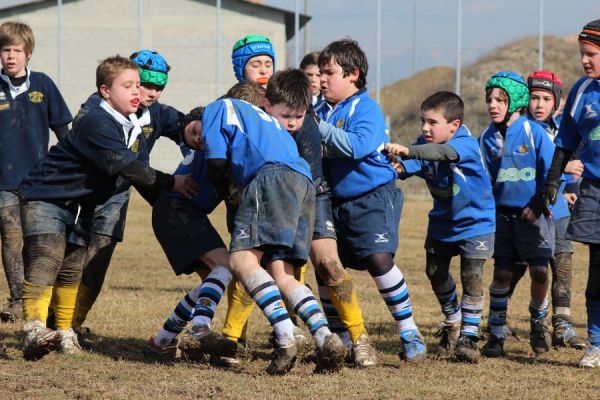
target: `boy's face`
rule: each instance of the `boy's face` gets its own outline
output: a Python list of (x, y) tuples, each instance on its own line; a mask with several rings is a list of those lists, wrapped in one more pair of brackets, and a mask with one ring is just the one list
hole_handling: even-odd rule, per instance
[(112, 84), (109, 88), (105, 85), (100, 86), (100, 91), (104, 100), (105, 100), (117, 111), (123, 115), (126, 116), (137, 111), (140, 101), (140, 80), (139, 71), (132, 69), (125, 69), (114, 79)]
[(202, 135), (202, 122), (198, 120), (190, 122), (185, 128), (184, 131), (184, 141), (186, 145), (193, 149), (198, 150), (204, 150), (204, 143)]
[(507, 97), (505, 93), (502, 89), (498, 88), (493, 88), (486, 100), (488, 111), (490, 118), (493, 123), (502, 123), (505, 117), (508, 110), (508, 102)]
[(15, 78), (21, 77), (26, 75), (26, 68), (29, 57), (24, 50), (24, 45), (22, 44), (16, 45), (14, 44), (5, 46), (0, 49), (0, 59), (4, 73), (10, 77)]
[(344, 99), (349, 97), (358, 91), (355, 83), (359, 75), (358, 69), (355, 68), (353, 72), (345, 76), (342, 68), (333, 57), (321, 70), (321, 76), (320, 80), (321, 86), (321, 91), (326, 100), (330, 103), (335, 105)]
[(579, 42), (580, 51), (581, 57), (581, 63), (585, 74), (590, 78), (596, 79), (600, 78), (600, 48), (587, 43)]
[(449, 141), (460, 126), (460, 120), (457, 119), (449, 123), (444, 116), (442, 111), (437, 109), (431, 109), (429, 110), (421, 111), (421, 124), (424, 140), (428, 143), (442, 144)]
[(244, 68), (244, 77), (247, 82), (256, 83), (266, 88), (269, 78), (274, 74), (273, 67), (273, 61), (270, 56), (264, 55), (259, 55), (249, 59)]
[(538, 121), (547, 121), (551, 116), (553, 112), (554, 104), (554, 98), (552, 94), (546, 91), (542, 90), (532, 90), (530, 94), (528, 106), (530, 115), (534, 117)]
[(264, 99), (263, 104), (266, 111), (275, 118), (276, 118), (280, 125), (285, 128), (288, 132), (293, 134), (301, 129), (306, 115), (306, 110), (295, 109), (287, 106), (282, 103), (280, 103), (273, 105), (266, 99)]
[(140, 86), (140, 101), (139, 108), (145, 109), (149, 107), (154, 103), (158, 101), (165, 87), (155, 85), (150, 83), (142, 83)]
[(320, 91), (320, 80), (321, 74), (318, 66), (313, 64), (306, 67), (304, 70), (309, 79), (310, 85), (311, 95), (315, 96), (319, 95)]

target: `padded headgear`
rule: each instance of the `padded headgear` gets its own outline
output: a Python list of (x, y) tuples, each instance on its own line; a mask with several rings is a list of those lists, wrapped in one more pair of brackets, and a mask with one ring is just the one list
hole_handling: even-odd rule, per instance
[(245, 81), (244, 67), (249, 60), (253, 57), (261, 55), (267, 55), (273, 60), (273, 70), (275, 70), (275, 55), (273, 45), (268, 37), (260, 35), (249, 35), (239, 40), (233, 45), (232, 54), (232, 61), (234, 73), (239, 82)]
[(554, 96), (554, 105), (553, 109), (556, 110), (559, 106), (562, 90), (563, 82), (557, 74), (546, 70), (537, 70), (529, 75), (527, 81), (530, 92), (534, 90), (541, 90), (549, 92)]
[(162, 87), (166, 86), (168, 79), (168, 73), (169, 67), (165, 59), (159, 53), (149, 50), (142, 50), (130, 59), (140, 66), (140, 78), (142, 83), (150, 83)]
[(516, 73), (511, 71), (501, 71), (491, 77), (487, 82), (485, 87), (486, 91), (490, 88), (499, 88), (505, 91), (508, 96), (508, 107), (507, 118), (513, 113), (519, 109), (528, 107), (529, 91), (527, 84), (523, 78), (523, 77)]
[(584, 26), (582, 32), (579, 34), (578, 41), (590, 44), (600, 49), (600, 19), (589, 22), (589, 23)]

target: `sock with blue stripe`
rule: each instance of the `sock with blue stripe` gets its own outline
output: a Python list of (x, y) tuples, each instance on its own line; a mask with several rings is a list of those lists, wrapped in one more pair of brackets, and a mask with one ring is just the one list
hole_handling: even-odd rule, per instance
[(445, 317), (444, 323), (447, 325), (455, 325), (461, 321), (461, 307), (458, 301), (455, 282), (449, 273), (445, 282), (440, 285), (433, 287), (434, 292), (441, 307), (441, 309)]
[(588, 339), (591, 346), (600, 347), (600, 301), (586, 300), (586, 305), (588, 320)]
[(181, 333), (187, 324), (192, 318), (192, 313), (194, 308), (197, 303), (198, 298), (202, 284), (192, 289), (183, 297), (181, 299), (164, 323), (163, 326), (155, 336), (155, 343), (161, 346), (166, 346), (180, 333)]
[(192, 326), (204, 326), (209, 328), (214, 316), (215, 311), (228, 285), (232, 278), (230, 271), (226, 268), (221, 266), (216, 266), (206, 278), (201, 286), (197, 302), (193, 312)]
[(302, 320), (309, 329), (319, 347), (323, 346), (324, 343), (327, 336), (331, 335), (328, 323), (311, 290), (303, 284), (292, 290), (292, 291), (287, 299), (288, 303), (294, 310), (294, 311)]
[(547, 295), (541, 302), (533, 298), (531, 299), (529, 307), (530, 315), (531, 320), (545, 319), (548, 314), (548, 309), (549, 303)]
[(466, 294), (463, 294), (461, 304), (462, 319), (461, 330), (461, 335), (466, 336), (478, 336), (479, 332), (479, 327), (484, 305), (484, 296), (470, 296)]
[(412, 316), (412, 309), (408, 291), (403, 275), (399, 268), (395, 265), (386, 273), (382, 275), (373, 277), (377, 287), (396, 323), (398, 327), (401, 336), (403, 331), (410, 330), (416, 331), (417, 329)]
[(499, 338), (504, 338), (504, 326), (506, 323), (506, 319), (508, 304), (508, 294), (511, 287), (503, 288), (497, 288), (492, 285), (490, 288), (490, 303), (489, 320), (490, 330), (493, 335)]

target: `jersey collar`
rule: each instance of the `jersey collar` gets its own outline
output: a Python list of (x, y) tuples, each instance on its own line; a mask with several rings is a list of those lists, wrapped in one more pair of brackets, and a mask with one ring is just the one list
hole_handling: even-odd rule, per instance
[(19, 86), (16, 87), (12, 84), (8, 75), (4, 74), (3, 69), (0, 73), (0, 78), (6, 82), (9, 88), (12, 98), (15, 99), (19, 95), (26, 92), (30, 86), (30, 68), (26, 67), (27, 78), (25, 82)]

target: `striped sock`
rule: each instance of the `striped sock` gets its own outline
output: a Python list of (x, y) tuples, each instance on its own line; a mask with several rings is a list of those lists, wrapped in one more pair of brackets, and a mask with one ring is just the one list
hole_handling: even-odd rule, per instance
[(532, 298), (529, 305), (530, 317), (532, 320), (543, 319), (548, 315), (548, 308), (549, 304), (548, 299), (548, 295), (540, 302)]
[(341, 335), (346, 332), (346, 328), (341, 320), (337, 310), (331, 300), (327, 287), (322, 283), (317, 276), (317, 280), (319, 296), (323, 311), (328, 322), (330, 330), (335, 333)]
[(504, 338), (504, 326), (506, 323), (506, 316), (508, 305), (508, 294), (511, 287), (503, 288), (497, 288), (493, 286), (490, 286), (490, 301), (489, 322), (491, 333), (498, 338)]
[(379, 291), (394, 319), (401, 335), (404, 330), (417, 330), (412, 315), (412, 309), (407, 286), (403, 277), (402, 272), (395, 264), (388, 272), (380, 276), (374, 276), (373, 278)]
[(155, 343), (161, 346), (166, 346), (180, 333), (181, 333), (187, 324), (192, 318), (192, 314), (195, 306), (197, 303), (202, 283), (196, 287), (192, 289), (183, 297), (181, 299), (167, 319), (155, 337)]
[(209, 328), (214, 316), (215, 311), (222, 297), (224, 292), (232, 278), (230, 271), (226, 268), (222, 266), (216, 266), (206, 278), (200, 288), (199, 297), (193, 312), (192, 326), (196, 326), (201, 325)]
[(316, 299), (310, 289), (304, 285), (301, 285), (295, 288), (287, 299), (290, 305), (298, 316), (299, 316), (309, 329), (319, 347), (323, 345), (327, 336), (332, 335), (326, 319), (318, 304)]
[(461, 304), (462, 316), (461, 335), (466, 336), (478, 336), (479, 332), (479, 326), (484, 305), (484, 296), (470, 296), (463, 293)]
[(292, 345), (295, 341), (293, 333), (294, 326), (288, 314), (280, 292), (269, 274), (262, 269), (259, 269), (247, 279), (242, 282), (247, 293), (251, 296), (267, 318), (273, 329), (276, 335), (278, 343), (281, 347), (287, 347)]
[(596, 347), (600, 346), (600, 301), (586, 300), (586, 305), (588, 320), (588, 337), (590, 345)]
[(445, 316), (445, 324), (452, 325), (459, 323), (461, 320), (461, 307), (458, 301), (455, 283), (449, 273), (446, 282), (438, 286), (433, 289), (441, 307), (442, 312)]

